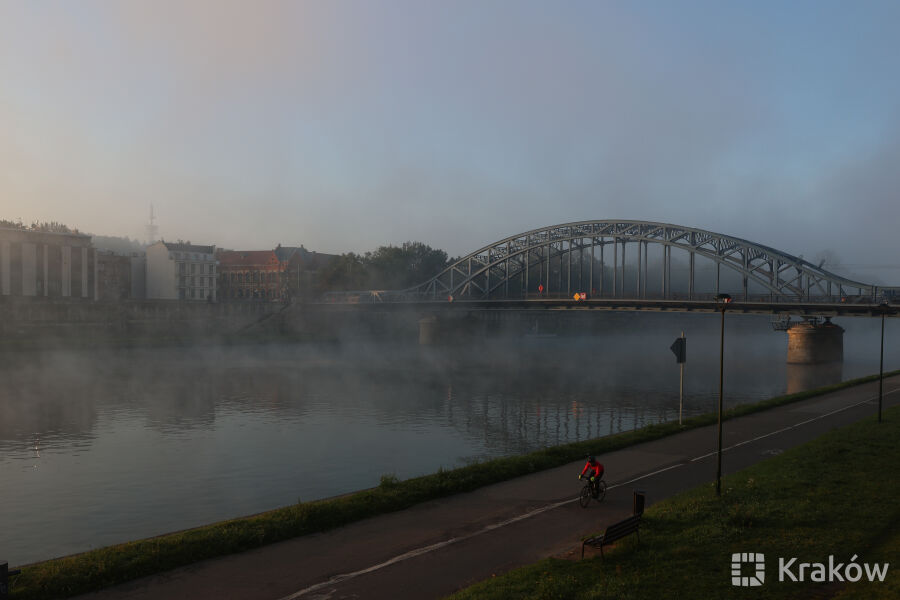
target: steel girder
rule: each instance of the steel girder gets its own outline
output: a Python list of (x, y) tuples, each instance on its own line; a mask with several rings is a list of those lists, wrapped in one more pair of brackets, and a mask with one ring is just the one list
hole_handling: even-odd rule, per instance
[[(650, 243), (666, 246), (671, 257), (671, 248), (678, 248), (690, 253), (693, 266), (693, 255), (699, 255), (739, 273), (743, 278), (745, 296), (748, 282), (755, 282), (773, 295), (800, 300), (816, 296), (845, 296), (852, 291), (875, 298), (882, 292), (900, 293), (900, 288), (883, 288), (842, 277), (802, 259), (766, 246), (738, 238), (704, 230), (665, 223), (625, 220), (604, 220), (568, 223), (529, 231), (503, 239), (461, 258), (431, 279), (417, 286), (391, 294), (395, 298), (414, 299), (482, 299), (521, 297), (521, 290), (509, 290), (510, 282), (528, 290), (528, 277), (537, 269), (547, 269), (548, 275), (553, 261), (558, 262), (560, 279), (563, 271), (563, 256), (568, 252), (569, 260), (567, 291), (571, 291), (571, 254), (590, 248), (593, 263), (596, 249), (615, 243), (615, 248), (624, 243), (643, 242), (644, 249)], [(637, 290), (646, 289), (646, 272)], [(664, 262), (664, 277), (668, 276), (668, 261)], [(644, 250), (644, 265), (648, 261)], [(624, 280), (621, 286), (624, 295)]]

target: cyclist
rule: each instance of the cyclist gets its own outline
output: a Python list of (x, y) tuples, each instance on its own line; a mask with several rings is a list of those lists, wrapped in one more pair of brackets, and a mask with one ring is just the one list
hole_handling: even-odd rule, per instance
[(592, 493), (594, 497), (597, 497), (599, 493), (598, 485), (603, 476), (605, 470), (603, 465), (595, 460), (597, 459), (593, 455), (587, 456), (587, 461), (579, 477), (580, 481), (585, 475), (589, 475), (591, 484)]

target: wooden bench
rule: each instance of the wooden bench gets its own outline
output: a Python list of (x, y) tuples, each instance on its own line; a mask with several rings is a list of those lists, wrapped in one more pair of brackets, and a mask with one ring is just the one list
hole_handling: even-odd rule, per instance
[(20, 573), (20, 570), (8, 570), (8, 562), (0, 562), (0, 600), (7, 600), (9, 592), (8, 577), (16, 575)]
[(632, 533), (637, 533), (639, 543), (639, 527), (641, 514), (636, 514), (615, 524), (608, 526), (604, 533), (600, 535), (590, 537), (584, 540), (582, 546), (582, 560), (584, 556), (585, 545), (590, 545), (595, 548), (599, 548), (603, 558), (603, 546), (608, 545)]

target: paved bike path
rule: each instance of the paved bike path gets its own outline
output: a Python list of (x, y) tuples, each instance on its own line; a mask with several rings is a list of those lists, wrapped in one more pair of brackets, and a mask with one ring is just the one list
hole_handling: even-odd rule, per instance
[[(83, 596), (82, 600), (137, 600), (165, 598), (201, 598), (263, 600), (316, 600), (350, 598), (440, 598), (472, 583), (544, 557), (580, 551), (580, 538), (630, 514), (633, 490), (644, 490), (649, 504), (715, 479), (716, 428), (713, 424), (597, 457), (605, 464), (609, 488), (605, 502), (582, 509), (575, 499), (582, 485), (576, 478), (583, 465), (579, 462), (525, 476), (348, 525), (327, 532), (305, 536), (239, 554), (213, 559)], [(723, 472), (728, 474), (810, 440), (826, 432), (873, 414), (877, 401), (877, 381), (728, 421), (723, 425)], [(885, 380), (885, 407), (900, 402), (900, 376)]]

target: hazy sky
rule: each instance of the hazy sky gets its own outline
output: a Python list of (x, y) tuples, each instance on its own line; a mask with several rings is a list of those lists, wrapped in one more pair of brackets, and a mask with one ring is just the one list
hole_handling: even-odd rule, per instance
[[(0, 218), (61, 221), (87, 232), (143, 238), (150, 205), (154, 204), (162, 237), (246, 249), (299, 244), (324, 252), (366, 251), (383, 244), (420, 240), (458, 256), (520, 231), (569, 221), (612, 218), (653, 220), (700, 227), (749, 239), (809, 258), (827, 248), (850, 265), (900, 265), (900, 35), (900, 2), (549, 1), (473, 0), (234, 2), (227, 0), (66, 1), (0, 0)], [(880, 270), (883, 280), (900, 285), (900, 268)], [(847, 269), (866, 279), (867, 267)]]

